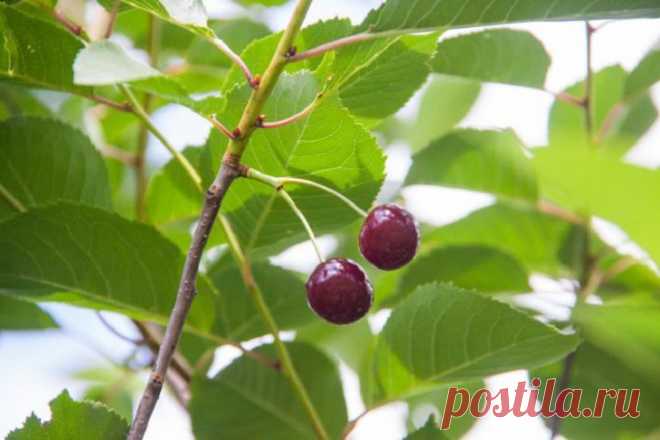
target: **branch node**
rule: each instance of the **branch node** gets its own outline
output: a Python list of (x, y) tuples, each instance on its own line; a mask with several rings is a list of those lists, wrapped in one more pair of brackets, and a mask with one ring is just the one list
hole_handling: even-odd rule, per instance
[(157, 372), (152, 372), (151, 377), (152, 378), (150, 378), (152, 382), (160, 386), (162, 386), (164, 381), (163, 377)]
[(263, 128), (263, 126), (266, 116), (263, 114), (262, 114), (258, 116), (257, 117), (255, 120), (255, 127), (259, 128)]
[(215, 114), (208, 117), (209, 122), (224, 135), (230, 139), (234, 141), (235, 137), (234, 131), (229, 130), (224, 124), (217, 119)]
[(295, 46), (291, 46), (287, 51), (285, 55), (287, 59), (294, 57), (297, 53), (297, 47)]
[(261, 82), (261, 75), (257, 74), (249, 81), (250, 86), (254, 89), (257, 89), (259, 86)]
[(232, 139), (237, 140), (235, 139), (240, 139), (240, 138), (242, 134), (241, 129), (237, 127), (231, 132), (232, 138)]

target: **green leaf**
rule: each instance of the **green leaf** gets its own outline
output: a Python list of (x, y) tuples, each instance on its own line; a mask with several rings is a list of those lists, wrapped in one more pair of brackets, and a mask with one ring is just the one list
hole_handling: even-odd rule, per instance
[[(383, 179), (384, 159), (382, 152), (371, 135), (351, 118), (347, 111), (334, 99), (325, 98), (311, 115), (293, 124), (273, 130), (257, 130), (252, 136), (250, 145), (243, 158), (244, 163), (270, 175), (303, 177), (325, 184), (347, 196), (361, 207), (367, 209), (374, 200)], [(223, 210), (230, 219), (247, 253), (269, 248), (273, 253), (307, 237), (298, 218), (272, 188), (261, 183), (242, 178), (233, 184), (223, 203)], [(333, 231), (356, 220), (356, 214), (333, 196), (315, 189), (292, 186), (289, 192), (318, 234)], [(310, 73), (298, 73), (281, 77), (264, 109), (267, 120), (276, 120), (287, 117), (303, 108), (313, 100), (317, 92), (317, 84)], [(250, 90), (245, 86), (229, 94), (227, 110), (222, 117), (223, 122), (233, 127), (236, 123)], [(212, 169), (216, 169), (220, 155), (214, 151)]]
[[(622, 163), (604, 152), (597, 151), (571, 143), (572, 148), (547, 148), (536, 150), (534, 160), (541, 184), (542, 193), (560, 205), (573, 211), (596, 215), (617, 224), (654, 259), (656, 263), (660, 262), (660, 237), (657, 233), (657, 227), (660, 222), (660, 211), (648, 208), (655, 205), (660, 195), (660, 174), (654, 171)], [(572, 167), (565, 167), (568, 162)]]
[(624, 94), (625, 98), (629, 100), (641, 95), (648, 91), (656, 82), (660, 81), (660, 48), (656, 45), (640, 62), (629, 75), (625, 81)]
[(105, 440), (123, 440), (128, 432), (129, 427), (126, 421), (116, 413), (99, 403), (85, 402), (77, 402), (72, 399), (66, 390), (49, 403), (52, 415), (51, 420), (47, 422), (41, 422), (34, 413), (26, 419), (22, 428), (13, 431), (8, 435), (7, 440), (35, 440), (39, 439), (58, 440), (88, 439)]
[(438, 45), (438, 49), (431, 65), (434, 72), (458, 76), (480, 81), (500, 83), (539, 88), (543, 89), (550, 62), (550, 57), (541, 42), (529, 32), (506, 29), (496, 29), (463, 35), (442, 41)]
[(479, 96), (481, 88), (479, 83), (455, 77), (434, 74), (421, 100), (420, 106), (414, 122), (406, 128), (405, 136), (414, 151), (418, 151), (427, 146), (431, 141), (448, 133), (466, 116)]
[(13, 330), (38, 330), (58, 327), (49, 314), (42, 310), (37, 305), (8, 296), (4, 295), (0, 295), (0, 331)]
[(576, 335), (564, 335), (554, 328), (536, 321), (526, 314), (487, 297), (448, 285), (430, 284), (419, 288), (394, 310), (380, 336), (380, 344), (376, 350), (373, 371), (381, 385), (382, 398), (386, 399), (412, 395), (426, 391), (438, 384), (460, 381), (468, 381), (511, 370), (539, 366), (555, 361), (574, 350), (579, 340)]
[(52, 116), (51, 111), (37, 98), (31, 93), (30, 89), (14, 84), (0, 84), (0, 120), (15, 116), (35, 116), (48, 117)]
[(660, 379), (657, 374), (660, 369), (660, 329), (657, 324), (660, 320), (660, 302), (649, 302), (639, 304), (609, 304), (600, 306), (588, 305), (581, 305), (575, 308), (572, 318), (578, 326), (586, 340), (617, 359), (629, 369), (660, 387)]
[[(235, 361), (212, 379), (198, 377), (193, 381), (190, 408), (194, 434), (199, 440), (219, 438), (228, 439), (267, 438), (274, 440), (303, 439), (317, 439), (306, 413), (285, 375), (244, 356)], [(287, 346), (296, 369), (309, 394), (310, 398), (321, 417), (330, 438), (339, 438), (347, 418), (341, 383), (335, 365), (323, 354), (309, 345), (300, 343), (288, 343)], [(261, 353), (273, 357), (277, 354), (272, 344), (256, 349)]]
[(439, 429), (435, 420), (431, 415), (425, 425), (421, 428), (406, 436), (405, 440), (445, 440), (451, 437), (446, 436), (444, 432)]
[[(232, 340), (247, 340), (270, 333), (255, 307), (251, 293), (246, 289), (238, 267), (222, 258), (218, 263), (211, 268), (208, 275), (211, 281), (220, 293), (217, 297), (217, 309), (221, 315), (221, 319), (217, 320), (216, 327), (222, 323), (223, 328), (216, 328), (216, 332), (225, 334)], [(318, 320), (307, 304), (305, 287), (301, 278), (293, 273), (271, 265), (265, 262), (252, 263), (253, 275), (262, 292), (265, 301), (280, 329), (285, 330), (295, 329)]]
[(526, 156), (526, 149), (512, 130), (500, 131), (480, 131), (469, 129), (453, 131), (433, 143), (413, 156), (413, 163), (404, 184), (431, 184), (462, 188), (490, 193), (501, 198), (533, 200), (537, 198), (536, 179), (532, 163)]
[[(616, 65), (605, 68), (594, 74), (592, 87), (593, 127), (594, 137), (602, 143), (602, 149), (622, 155), (653, 125), (657, 116), (657, 111), (649, 95), (642, 95), (637, 99), (626, 101), (624, 89), (629, 74), (620, 66)], [(583, 108), (564, 102), (556, 101), (551, 110), (549, 122), (549, 144), (558, 147), (572, 146), (579, 143), (590, 143)], [(584, 97), (584, 80), (566, 88), (565, 93), (577, 97)]]
[(511, 256), (496, 249), (482, 246), (451, 246), (434, 249), (427, 254), (420, 255), (408, 265), (399, 282), (396, 296), (386, 303), (391, 304), (396, 303), (412, 292), (418, 286), (432, 282), (444, 282), (454, 284), (459, 287), (467, 289), (472, 289), (485, 293), (503, 293), (526, 292), (530, 291), (527, 273), (520, 263)]
[(28, 86), (69, 92), (84, 95), (91, 95), (91, 88), (76, 86), (73, 81), (73, 74), (72, 65), (78, 51), (84, 47), (83, 42), (65, 29), (54, 24), (26, 14), (19, 10), (0, 3), (0, 39), (4, 42), (0, 47), (0, 77), (11, 81), (15, 81)]
[(361, 121), (370, 126), (394, 113), (402, 107), (425, 81), (430, 71), (428, 62), (435, 49), (438, 33), (433, 33), (428, 35), (418, 36), (405, 36), (397, 39), (369, 63), (351, 75), (350, 80), (344, 80), (339, 87), (339, 95), (345, 107)]
[(216, 113), (224, 107), (224, 99), (220, 97), (208, 97), (196, 100), (175, 80), (164, 75), (148, 65), (132, 58), (118, 45), (108, 40), (91, 43), (79, 53), (75, 60), (74, 69), (75, 83), (85, 85), (106, 85), (128, 83), (135, 89), (153, 94), (162, 98), (167, 101), (177, 103), (188, 107), (204, 116)]
[(13, 206), (8, 199), (12, 198), (25, 208), (29, 208), (62, 200), (77, 202), (108, 209), (111, 207), (109, 186), (105, 166), (102, 159), (87, 137), (77, 130), (61, 122), (48, 119), (28, 117), (17, 117), (0, 123), (0, 139), (4, 139), (0, 150), (0, 187), (10, 198), (0, 196), (0, 220), (7, 218), (17, 212), (17, 206)]
[(370, 12), (357, 30), (375, 32), (394, 30), (400, 30), (409, 32), (440, 27), (462, 27), (519, 22), (600, 19), (614, 19), (644, 17), (656, 17), (660, 15), (660, 7), (655, 0), (614, 0), (606, 2), (595, 2), (587, 0), (559, 0), (555, 2), (548, 2), (544, 0), (523, 0), (513, 3), (508, 0), (450, 0), (420, 0), (411, 5), (408, 0), (387, 0), (379, 7)]
[(581, 246), (574, 244), (577, 231), (577, 227), (550, 216), (540, 213), (533, 207), (506, 204), (501, 202), (477, 211), (464, 218), (446, 226), (440, 227), (424, 235), (422, 245), (427, 248), (452, 245), (480, 245), (492, 247), (512, 256), (527, 268), (527, 272), (540, 272), (552, 275), (567, 275), (575, 266), (575, 261), (579, 259)]
[[(14, 216), (0, 224), (0, 247), (4, 250), (0, 255), (0, 293), (8, 293), (39, 301), (57, 301), (92, 308), (118, 311), (132, 317), (165, 323), (173, 306), (183, 262), (183, 254), (150, 226), (129, 221), (107, 211), (68, 203), (61, 203), (33, 209), (25, 213)], [(205, 279), (198, 279), (198, 293), (187, 322), (191, 329), (205, 336), (214, 321), (213, 297)]]
[[(657, 416), (660, 412), (660, 388), (657, 382), (646, 380), (615, 356), (585, 342), (577, 349), (568, 388), (583, 390), (580, 403), (581, 408), (594, 408), (599, 389), (628, 390), (628, 396), (633, 388), (640, 389), (639, 410), (639, 418), (617, 418), (614, 413), (615, 403), (613, 399), (606, 398), (601, 417), (581, 418), (566, 417), (561, 423), (560, 432), (564, 437), (579, 440), (588, 440), (596, 438), (606, 440), (617, 440), (629, 438), (652, 438), (652, 432), (657, 430), (660, 426)], [(544, 384), (547, 379), (553, 378), (559, 383), (563, 366), (563, 362), (529, 372), (531, 377), (539, 377)], [(554, 396), (558, 393), (556, 384)]]

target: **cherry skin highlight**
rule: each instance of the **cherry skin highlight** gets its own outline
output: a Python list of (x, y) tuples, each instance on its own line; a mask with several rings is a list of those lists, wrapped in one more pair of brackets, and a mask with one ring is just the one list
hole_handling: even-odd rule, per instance
[(362, 226), (359, 237), (359, 245), (362, 255), (370, 262), (377, 267), (384, 270), (392, 270), (400, 268), (412, 260), (416, 253), (419, 241), (419, 232), (415, 220), (409, 212), (395, 204), (386, 204), (374, 208), (367, 216)]
[(319, 264), (310, 276), (306, 284), (308, 304), (320, 317), (334, 324), (348, 324), (356, 321), (364, 316), (370, 308), (373, 298), (373, 289), (365, 273), (359, 265), (350, 260), (342, 258), (333, 258)]

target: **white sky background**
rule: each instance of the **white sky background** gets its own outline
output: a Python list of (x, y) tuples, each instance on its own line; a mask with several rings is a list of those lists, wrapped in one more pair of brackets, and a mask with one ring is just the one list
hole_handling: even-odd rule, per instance
[[(33, 333), (2, 333), (0, 339), (0, 438), (19, 425), (33, 410), (42, 418), (49, 418), (48, 402), (67, 387), (78, 398), (86, 384), (71, 378), (71, 373), (82, 368), (108, 365), (107, 357), (119, 362), (131, 352), (131, 345), (110, 334), (89, 311), (61, 305), (46, 305), (64, 330)], [(548, 94), (521, 88), (486, 84), (476, 105), (461, 125), (484, 128), (513, 127), (528, 145), (542, 145), (547, 137), (546, 121), (552, 100)], [(585, 54), (584, 31), (582, 23), (553, 23), (514, 26), (531, 31), (543, 41), (553, 60), (547, 83), (547, 89), (558, 91), (584, 76)], [(660, 37), (659, 21), (635, 20), (610, 24), (597, 33), (594, 40), (594, 67), (598, 69), (618, 62), (630, 70)], [(406, 206), (421, 220), (437, 225), (447, 223), (489, 202), (490, 198), (458, 190), (412, 188), (405, 191)], [(467, 437), (472, 439), (501, 438), (544, 438), (548, 435), (540, 419), (524, 419), (487, 417), (478, 422)], [(405, 435), (404, 417), (407, 411), (405, 404), (396, 404), (379, 409), (362, 419), (351, 438), (356, 439), (399, 439)], [(177, 147), (204, 142), (208, 125), (184, 108), (161, 110), (156, 116), (157, 123)], [(188, 418), (166, 394), (157, 407), (147, 437), (152, 440), (191, 439)], [(358, 23), (381, 0), (318, 0), (313, 3), (306, 24), (338, 15), (350, 17)], [(654, 168), (660, 166), (660, 125), (656, 124), (628, 158), (637, 163)], [(306, 243), (276, 259), (278, 263), (306, 271), (312, 270), (313, 253)], [(392, 180), (402, 180), (409, 164), (409, 154), (405, 145), (399, 145), (389, 150), (388, 173)], [(342, 369), (350, 418), (356, 417), (363, 409), (355, 376), (346, 367)], [(281, 29), (288, 19), (292, 4), (259, 13), (273, 29)], [(211, 15), (222, 17), (241, 15), (242, 9), (225, 1), (208, 1)], [(525, 372), (513, 372), (492, 378), (488, 383), (492, 387), (512, 386), (526, 377)], [(534, 287), (546, 293), (562, 292), (565, 286), (537, 276), (533, 281)], [(166, 159), (163, 147), (150, 139), (151, 162), (159, 163)], [(565, 312), (568, 304), (555, 294), (535, 301), (551, 301), (560, 314)], [(130, 323), (122, 317), (112, 316), (112, 322), (128, 335), (134, 332)], [(216, 358), (216, 366), (227, 363), (237, 353), (223, 348)], [(414, 99), (401, 112), (403, 117), (414, 118), (418, 99)], [(424, 423), (428, 412), (415, 413), (416, 423)], [(326, 252), (332, 249), (332, 240), (323, 240)], [(654, 96), (656, 104), (660, 104), (660, 94), (656, 88)], [(435, 203), (427, 203), (431, 197)]]

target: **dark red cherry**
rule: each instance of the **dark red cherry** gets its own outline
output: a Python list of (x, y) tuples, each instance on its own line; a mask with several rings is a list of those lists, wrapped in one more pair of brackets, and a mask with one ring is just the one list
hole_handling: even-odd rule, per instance
[(362, 254), (366, 259), (377, 267), (384, 270), (393, 270), (401, 267), (413, 259), (417, 250), (419, 239), (419, 232), (413, 216), (407, 211), (395, 204), (385, 204), (371, 210), (364, 222), (359, 235), (359, 246)]
[(344, 324), (355, 322), (367, 313), (372, 303), (373, 295), (372, 287), (365, 273), (359, 265), (350, 260), (342, 258), (333, 258), (319, 264), (310, 276), (306, 284), (308, 302), (311, 308), (320, 316), (331, 323)]

